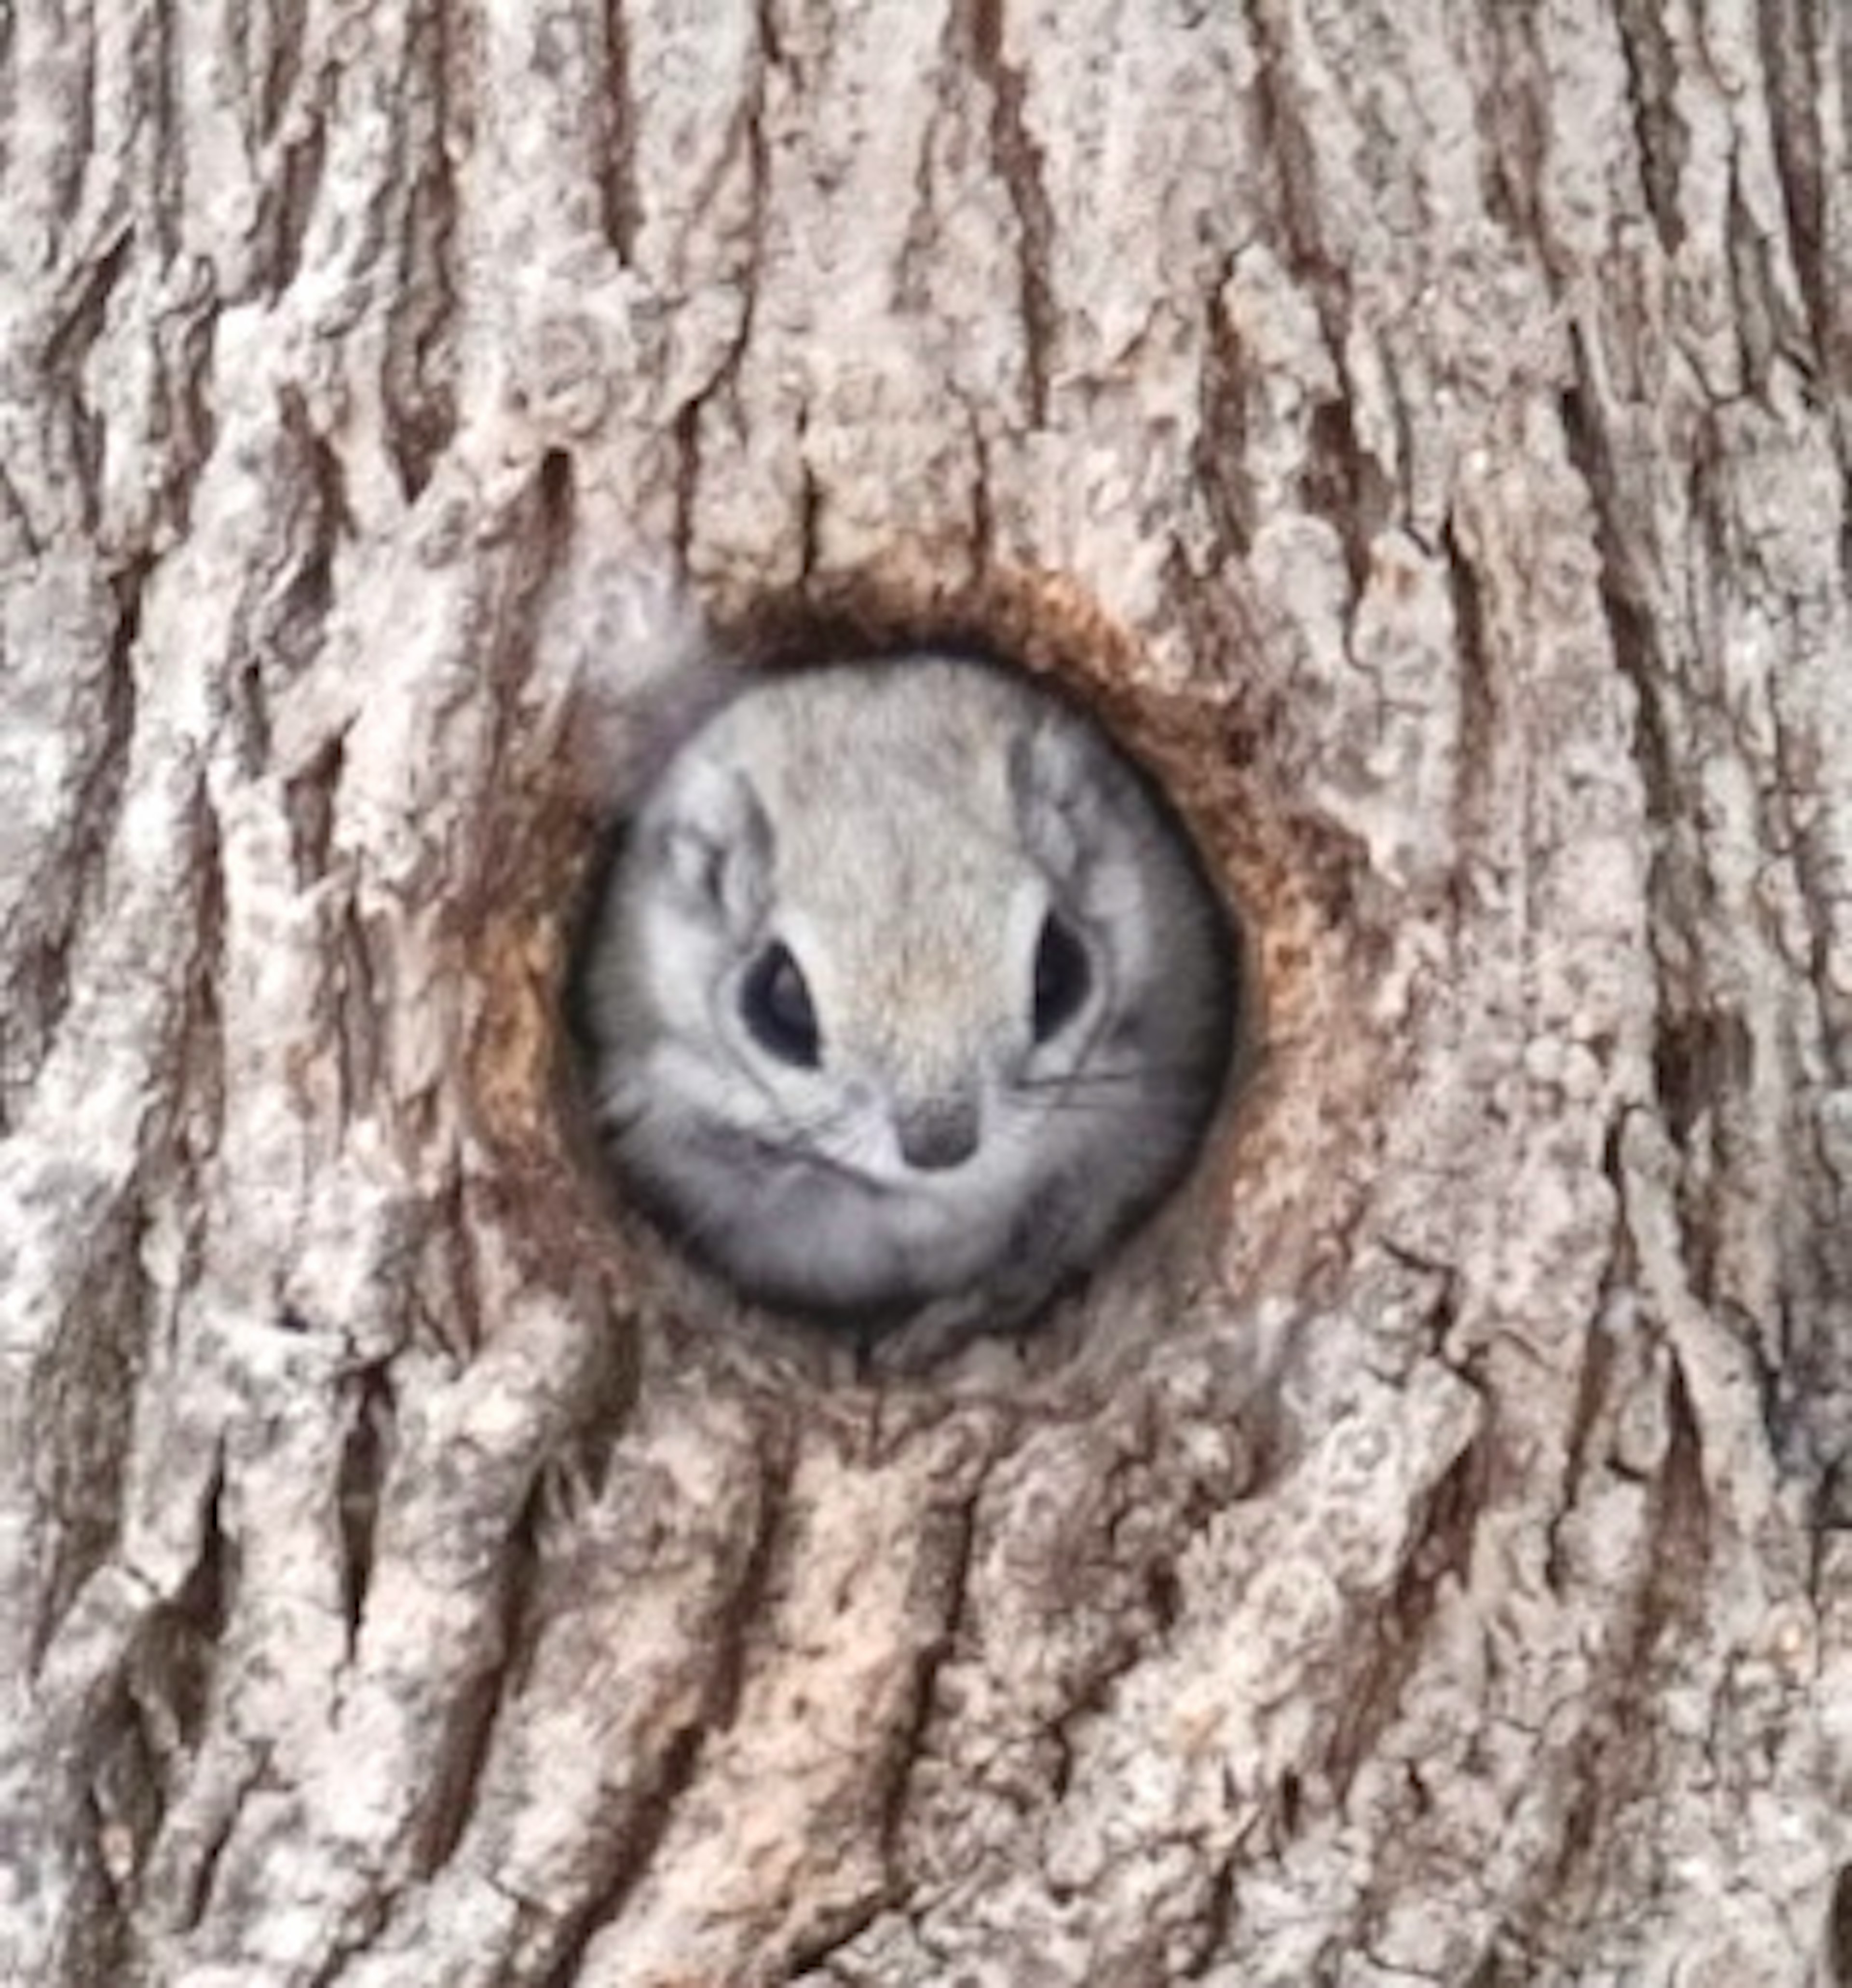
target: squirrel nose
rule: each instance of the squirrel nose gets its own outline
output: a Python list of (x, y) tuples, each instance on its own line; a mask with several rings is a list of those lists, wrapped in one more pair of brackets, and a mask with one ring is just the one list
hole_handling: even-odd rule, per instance
[(901, 1153), (909, 1165), (922, 1172), (946, 1172), (966, 1162), (977, 1149), (979, 1137), (979, 1113), (975, 1097), (966, 1096), (935, 1099), (896, 1111), (896, 1131)]

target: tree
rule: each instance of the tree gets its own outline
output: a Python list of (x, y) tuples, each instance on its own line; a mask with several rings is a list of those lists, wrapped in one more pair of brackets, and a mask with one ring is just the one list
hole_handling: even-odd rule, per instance
[[(1546, 8), (762, 4), (79, 10), (23, 0), (5, 19), (0, 855), (0, 1971), (33, 1983), (1829, 1983), (1849, 1980), (1852, 1105), (1852, 45), (1836, 0), (1570, 0)], [(1031, 1344), (871, 1384), (799, 1330), (743, 1313), (608, 1204), (573, 1135), (560, 998), (610, 749), (635, 702), (624, 578), (669, 561), (722, 625), (767, 613), (973, 630), (1076, 682), (1161, 772), (1196, 822), (1253, 935), (1264, 1050), (1202, 1179)]]

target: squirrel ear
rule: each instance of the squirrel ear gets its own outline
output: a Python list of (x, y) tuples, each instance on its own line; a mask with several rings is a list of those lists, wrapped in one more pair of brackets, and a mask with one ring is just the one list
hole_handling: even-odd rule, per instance
[(1079, 871), (1097, 840), (1102, 789), (1110, 769), (1086, 729), (1064, 716), (1042, 719), (1013, 742), (1010, 759), (1010, 781), (1018, 824), (1025, 844), (1045, 868), (1055, 876), (1071, 878)]
[(773, 847), (770, 827), (760, 802), (743, 775), (730, 769), (696, 762), (676, 784), (659, 830), (662, 867), (673, 892), (691, 909), (720, 921), (731, 934), (743, 938), (757, 927), (768, 899)]

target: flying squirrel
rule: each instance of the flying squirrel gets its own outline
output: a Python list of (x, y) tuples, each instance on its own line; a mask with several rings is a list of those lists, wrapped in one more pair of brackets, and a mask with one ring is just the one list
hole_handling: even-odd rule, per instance
[(618, 1178), (659, 1226), (750, 1299), (874, 1338), (902, 1326), (941, 1348), (1024, 1324), (1148, 1215), (1187, 1172), (1223, 1090), (1234, 1030), (1239, 956), (1232, 924), (1190, 840), (1149, 780), (1075, 705), (1019, 674), (970, 659), (921, 654), (790, 671), (750, 672), (660, 766), (624, 826), (587, 925), (578, 999), (595, 1127)]

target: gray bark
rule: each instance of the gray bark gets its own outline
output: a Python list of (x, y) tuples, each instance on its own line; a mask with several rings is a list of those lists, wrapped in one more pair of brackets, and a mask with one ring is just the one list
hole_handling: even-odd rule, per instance
[[(0, 1976), (32, 1983), (1825, 1983), (1850, 1981), (1852, 1185), (1852, 29), (1839, 0), (1003, 6), (996, 0), (171, 8), (19, 0), (0, 40)], [(577, 889), (643, 685), (634, 611), (669, 566), (723, 624), (773, 604), (987, 629), (1092, 694), (1188, 806), (1255, 935), (1265, 1054), (1183, 1202), (1029, 1347), (879, 1384), (703, 1283), (601, 1198), (562, 1110), (559, 989)]]

